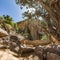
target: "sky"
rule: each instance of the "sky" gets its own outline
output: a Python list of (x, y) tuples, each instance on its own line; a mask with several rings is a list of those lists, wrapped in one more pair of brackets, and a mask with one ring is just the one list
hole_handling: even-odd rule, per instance
[(25, 11), (27, 10), (24, 8), (21, 10), (19, 5), (16, 4), (15, 0), (0, 0), (0, 16), (4, 15), (8, 15), (12, 17), (15, 22), (17, 22), (23, 20), (23, 19), (22, 16), (23, 18), (22, 13)]

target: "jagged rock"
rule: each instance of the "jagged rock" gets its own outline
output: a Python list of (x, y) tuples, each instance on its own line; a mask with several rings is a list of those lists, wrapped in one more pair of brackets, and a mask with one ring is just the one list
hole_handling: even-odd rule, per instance
[(7, 36), (8, 34), (6, 31), (0, 28), (0, 38), (3, 37)]

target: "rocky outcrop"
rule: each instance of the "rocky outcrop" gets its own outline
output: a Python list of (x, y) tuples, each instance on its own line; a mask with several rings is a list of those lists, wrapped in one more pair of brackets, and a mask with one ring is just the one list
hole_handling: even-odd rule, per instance
[[(60, 55), (57, 53), (56, 52), (60, 51), (59, 48), (60, 50), (60, 45), (55, 45), (53, 46), (50, 45), (46, 46), (41, 46), (37, 47), (34, 51), (35, 51), (33, 54), (33, 49), (31, 54), (29, 49), (28, 51), (27, 49), (27, 52), (24, 50), (23, 56), (19, 56), (19, 58), (16, 53), (13, 52), (8, 49), (0, 49), (0, 60), (60, 60)], [(47, 49), (48, 47), (48, 51), (46, 50), (44, 49)], [(45, 50), (46, 51), (48, 52), (46, 54)], [(54, 54), (53, 52), (54, 50)], [(58, 51), (55, 51), (56, 50)], [(24, 56), (24, 54), (25, 54), (25, 55)]]
[(0, 28), (0, 38), (3, 37), (7, 36), (8, 34), (6, 31)]
[(35, 40), (39, 40), (41, 36), (40, 32), (43, 32), (41, 30), (40, 21), (38, 20), (31, 20), (31, 21), (28, 26), (29, 31), (32, 39)]
[(28, 39), (33, 40), (39, 40), (41, 38), (42, 32), (41, 34), (42, 31), (41, 30), (40, 21), (38, 20), (25, 20), (21, 22), (18, 22), (17, 24), (20, 29), (20, 32), (24, 33), (22, 34), (25, 35), (23, 34), (27, 35), (28, 32)]
[[(15, 52), (15, 53), (20, 54), (21, 53), (21, 46), (20, 45), (21, 45), (20, 40), (26, 39), (22, 35), (19, 34), (14, 31), (13, 33), (10, 31), (11, 33), (10, 34), (8, 34), (8, 36), (2, 36), (2, 38), (0, 38), (0, 49), (10, 49), (11, 51)], [(12, 33), (12, 34), (11, 34)], [(5, 35), (6, 35), (6, 34)]]
[[(12, 32), (8, 35), (1, 38), (0, 39), (0, 60), (24, 60), (22, 59), (29, 60), (45, 60), (43, 59), (48, 60), (60, 60), (60, 45), (55, 45), (43, 46), (40, 45), (44, 45), (50, 43), (49, 39), (48, 41), (45, 41), (41, 40), (43, 41), (37, 40), (34, 41), (33, 39), (33, 41), (27, 40), (22, 36), (19, 34), (15, 32), (11, 31)], [(24, 46), (24, 48), (21, 47), (25, 44), (27, 46)], [(22, 38), (21, 39), (21, 37), (22, 37)], [(39, 47), (36, 47), (37, 46)], [(32, 56), (31, 57), (31, 55), (32, 55)], [(17, 57), (18, 56), (20, 57)], [(22, 56), (22, 57), (21, 58), (21, 56)]]
[[(56, 46), (51, 45), (47, 46), (42, 46), (40, 45), (45, 45), (51, 43), (49, 40), (41, 40), (43, 41), (39, 40), (41, 38), (38, 36), (42, 36), (41, 35), (40, 31), (41, 32), (40, 28), (40, 24), (39, 21), (35, 20), (31, 21), (30, 19), (29, 22), (27, 20), (24, 25), (24, 23), (22, 24), (21, 22), (22, 27), (21, 25), (21, 28), (23, 32), (24, 33), (28, 32), (30, 34), (29, 37), (30, 38), (34, 41), (31, 41), (24, 38), (26, 37), (24, 37), (18, 33), (16, 33), (16, 31), (8, 29), (9, 31), (9, 32), (8, 34), (5, 30), (1, 29), (0, 30), (0, 60), (60, 60), (60, 45), (54, 45)], [(23, 56), (24, 54), (24, 57), (21, 57), (21, 54)], [(36, 47), (37, 46), (39, 47)], [(20, 57), (17, 57), (18, 56)]]

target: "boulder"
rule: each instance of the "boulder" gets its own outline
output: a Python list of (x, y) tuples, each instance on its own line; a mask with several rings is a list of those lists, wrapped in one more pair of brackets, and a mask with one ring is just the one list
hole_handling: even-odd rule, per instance
[(36, 55), (42, 60), (60, 60), (60, 45), (52, 45), (48, 46), (44, 46), (36, 47), (35, 52)]
[(0, 38), (3, 37), (7, 36), (8, 34), (6, 31), (0, 28)]

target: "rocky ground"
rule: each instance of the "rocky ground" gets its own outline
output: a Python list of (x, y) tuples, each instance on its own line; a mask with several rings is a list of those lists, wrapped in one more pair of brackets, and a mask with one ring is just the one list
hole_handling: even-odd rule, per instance
[[(5, 50), (0, 50), (0, 60), (38, 60), (40, 59), (36, 56), (32, 57), (34, 56), (32, 54), (28, 56), (22, 57), (13, 56), (15, 55), (15, 53), (7, 49)], [(27, 53), (27, 55), (28, 55), (28, 54)]]
[[(21, 39), (26, 39), (24, 37), (19, 34), (16, 33), (12, 31), (12, 33), (11, 31), (9, 35), (5, 30), (1, 29), (0, 30), (0, 60), (38, 60), (40, 59), (36, 56), (33, 57), (34, 54), (29, 54), (31, 53), (27, 54), (27, 53), (23, 55), (18, 57), (18, 54), (16, 53), (19, 49), (21, 47), (19, 47), (20, 41), (18, 41), (18, 39), (23, 40)], [(17, 46), (18, 48), (16, 48)], [(19, 42), (19, 43), (18, 44), (18, 42)], [(15, 51), (15, 52), (14, 53), (14, 51)]]
[[(10, 34), (6, 32), (5, 30), (2, 29), (0, 29), (0, 60), (60, 60), (60, 44), (56, 44), (56, 45), (45, 45), (45, 46), (39, 45), (39, 46), (33, 46), (33, 45), (30, 45), (31, 44), (34, 42), (34, 44), (38, 44), (33, 41), (31, 42), (31, 41), (26, 41), (26, 39), (22, 36), (20, 34), (17, 34), (16, 32), (13, 31), (10, 32)], [(26, 43), (26, 42), (30, 42), (30, 43)], [(36, 41), (36, 42), (39, 42), (39, 41)], [(29, 45), (26, 45), (26, 44), (29, 44)], [(41, 42), (39, 44), (41, 43)], [(22, 44), (21, 44), (22, 43)], [(24, 43), (24, 44), (23, 43)], [(25, 43), (26, 43), (26, 44)]]

